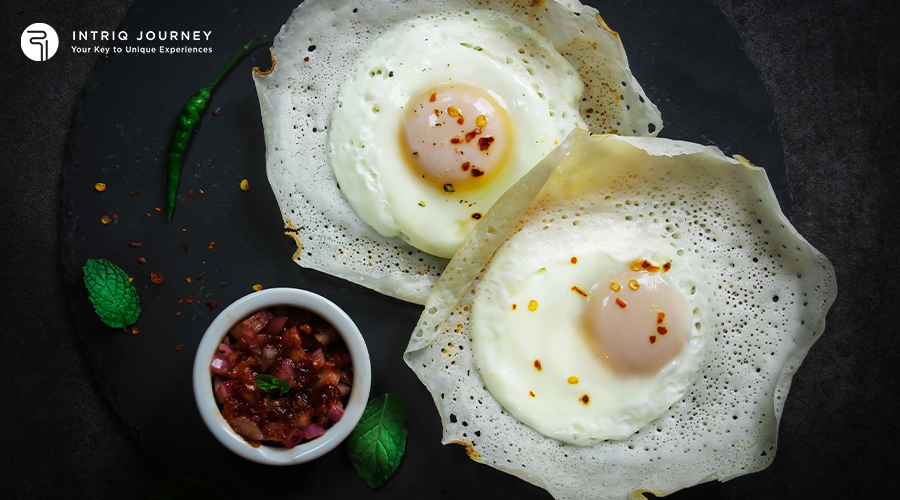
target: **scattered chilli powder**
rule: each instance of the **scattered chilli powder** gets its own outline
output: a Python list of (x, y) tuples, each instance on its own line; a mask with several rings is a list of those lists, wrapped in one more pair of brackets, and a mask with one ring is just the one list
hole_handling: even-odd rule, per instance
[(196, 298), (189, 294), (187, 294), (184, 300), (189, 304), (193, 302), (195, 299)]
[[(141, 257), (137, 259), (137, 262), (140, 264), (146, 264), (146, 259), (143, 257)], [(160, 279), (161, 281), (161, 278)]]
[(139, 328), (138, 326), (134, 326), (132, 329), (132, 334), (135, 335), (139, 334)]
[(110, 217), (103, 215), (101, 218), (101, 223), (104, 225), (108, 225), (112, 222), (111, 221)]
[(193, 194), (193, 190), (189, 190), (188, 195), (190, 198)]
[(199, 274), (196, 278), (196, 280), (201, 280), (203, 276), (203, 274)]
[(141, 247), (141, 243), (131, 242), (129, 244), (130, 247), (135, 248)]
[(206, 304), (205, 305), (208, 309), (210, 311), (214, 310), (217, 306), (217, 302), (213, 301), (208, 301), (204, 303)]
[(130, 193), (130, 196), (135, 196), (139, 194), (139, 190), (135, 190)]
[(219, 111), (220, 110), (216, 109), (212, 111), (212, 115), (215, 116), (217, 116), (219, 112)]
[(261, 284), (255, 284), (257, 285), (253, 285), (252, 289), (255, 291), (261, 291), (263, 288)]
[(208, 249), (213, 249), (216, 243), (214, 242), (216, 241), (211, 241), (208, 245)]
[(200, 195), (204, 194), (204, 193), (202, 189), (198, 189), (197, 191), (198, 195)]
[(188, 245), (185, 243), (181, 244), (181, 245), (184, 249), (186, 253), (188, 250)]
[(96, 183), (94, 187), (96, 191), (101, 192), (105, 191), (106, 187), (106, 184), (104, 183)]
[(184, 345), (185, 344), (179, 344), (177, 345), (176, 346), (176, 350), (181, 351), (183, 349)]
[(156, 284), (158, 285), (162, 283), (163, 283), (163, 277), (159, 272), (154, 269), (152, 270), (151, 271), (151, 281)]
[(192, 281), (190, 277), (187, 277), (186, 280), (189, 283), (193, 282)]

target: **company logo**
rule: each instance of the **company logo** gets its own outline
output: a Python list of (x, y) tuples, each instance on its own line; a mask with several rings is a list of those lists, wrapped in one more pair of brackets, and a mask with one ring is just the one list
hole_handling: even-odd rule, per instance
[(21, 37), (21, 47), (24, 54), (30, 59), (36, 61), (45, 61), (49, 59), (56, 53), (59, 46), (59, 39), (55, 30), (49, 25), (42, 23), (34, 23), (26, 28)]

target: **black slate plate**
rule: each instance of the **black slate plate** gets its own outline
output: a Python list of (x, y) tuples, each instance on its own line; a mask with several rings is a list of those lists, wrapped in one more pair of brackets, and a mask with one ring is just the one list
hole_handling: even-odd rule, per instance
[[(241, 44), (262, 33), (272, 38), (296, 6), (293, 1), (252, 5), (232, 0), (227, 2), (137, 2), (119, 29), (132, 33), (160, 30), (212, 30), (210, 42), (195, 45), (212, 47), (213, 54), (113, 54), (102, 59), (87, 82), (79, 105), (63, 175), (64, 263), (76, 325), (105, 393), (150, 458), (163, 472), (194, 475), (239, 498), (247, 494), (318, 493), (359, 496), (407, 497), (516, 495), (520, 498), (548, 498), (548, 493), (513, 477), (470, 461), (460, 446), (440, 446), (441, 425), (430, 396), (401, 358), (421, 308), (292, 264), (293, 242), (282, 235), (281, 216), (265, 177), (265, 146), (255, 90), (249, 72), (254, 65), (269, 67), (268, 52), (263, 45), (250, 52), (218, 86), (187, 154), (175, 219), (166, 223), (164, 200), (164, 159), (175, 118), (188, 96), (212, 79)], [(372, 397), (389, 391), (402, 399), (410, 415), (407, 453), (395, 477), (374, 493), (353, 472), (344, 447), (312, 463), (288, 468), (267, 467), (244, 461), (224, 449), (204, 427), (194, 406), (190, 373), (198, 340), (217, 312), (259, 283), (265, 287), (292, 286), (320, 293), (344, 308), (359, 326), (369, 345), (373, 368)], [(622, 36), (633, 71), (648, 95), (660, 108), (665, 125), (661, 136), (714, 145), (765, 166), (784, 211), (790, 208), (782, 149), (769, 96), (731, 28), (716, 7), (703, 0), (677, 2), (621, 0), (598, 6), (607, 23)], [(100, 257), (113, 261), (133, 277), (143, 306), (138, 335), (108, 329), (93, 313), (82, 284), (80, 270), (86, 259)], [(714, 497), (720, 486), (712, 483), (672, 497)], [(160, 45), (133, 40), (109, 42), (114, 47)], [(161, 286), (150, 283), (150, 269), (158, 270), (166, 279)], [(102, 215), (116, 216), (108, 227), (99, 223)], [(216, 300), (220, 307), (211, 313), (203, 303)], [(245, 177), (252, 188), (245, 193), (237, 187)], [(98, 181), (108, 185), (102, 194), (93, 189)], [(181, 301), (189, 294), (196, 298), (191, 304)]]

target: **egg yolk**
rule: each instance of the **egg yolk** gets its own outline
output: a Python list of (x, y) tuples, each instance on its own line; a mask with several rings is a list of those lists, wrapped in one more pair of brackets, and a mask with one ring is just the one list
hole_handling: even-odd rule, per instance
[(438, 84), (411, 98), (406, 105), (402, 123), (401, 142), (410, 166), (421, 176), (447, 192), (476, 187), (492, 178), (496, 177), (506, 163), (512, 137), (508, 112), (498, 95), (476, 84), (459, 82)]
[(618, 274), (608, 281), (602, 281), (593, 287), (583, 313), (583, 322), (588, 341), (603, 362), (619, 372), (633, 374), (654, 374), (674, 359), (688, 342), (688, 306), (678, 291), (658, 273), (642, 271), (634, 272), (630, 271)]

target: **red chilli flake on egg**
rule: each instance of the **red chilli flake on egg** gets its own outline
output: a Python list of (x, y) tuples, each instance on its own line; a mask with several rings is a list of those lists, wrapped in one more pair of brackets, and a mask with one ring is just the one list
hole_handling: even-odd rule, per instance
[(480, 151), (484, 151), (488, 150), (495, 139), (492, 137), (481, 137), (483, 138), (479, 138), (478, 143)]
[(472, 141), (476, 136), (481, 134), (483, 129), (479, 128), (475, 128), (475, 129), (465, 134), (465, 140), (467, 143)]
[(657, 337), (652, 335), (650, 337), (649, 335), (649, 340), (650, 344), (655, 344)]
[(615, 302), (618, 305), (622, 308), (624, 308), (628, 305), (620, 298), (616, 298)]
[(588, 294), (582, 290), (577, 286), (574, 286), (570, 289), (573, 291), (585, 297), (588, 297)]
[(430, 102), (436, 102), (437, 99), (437, 95), (438, 94), (434, 93), (430, 96), (429, 101)]

